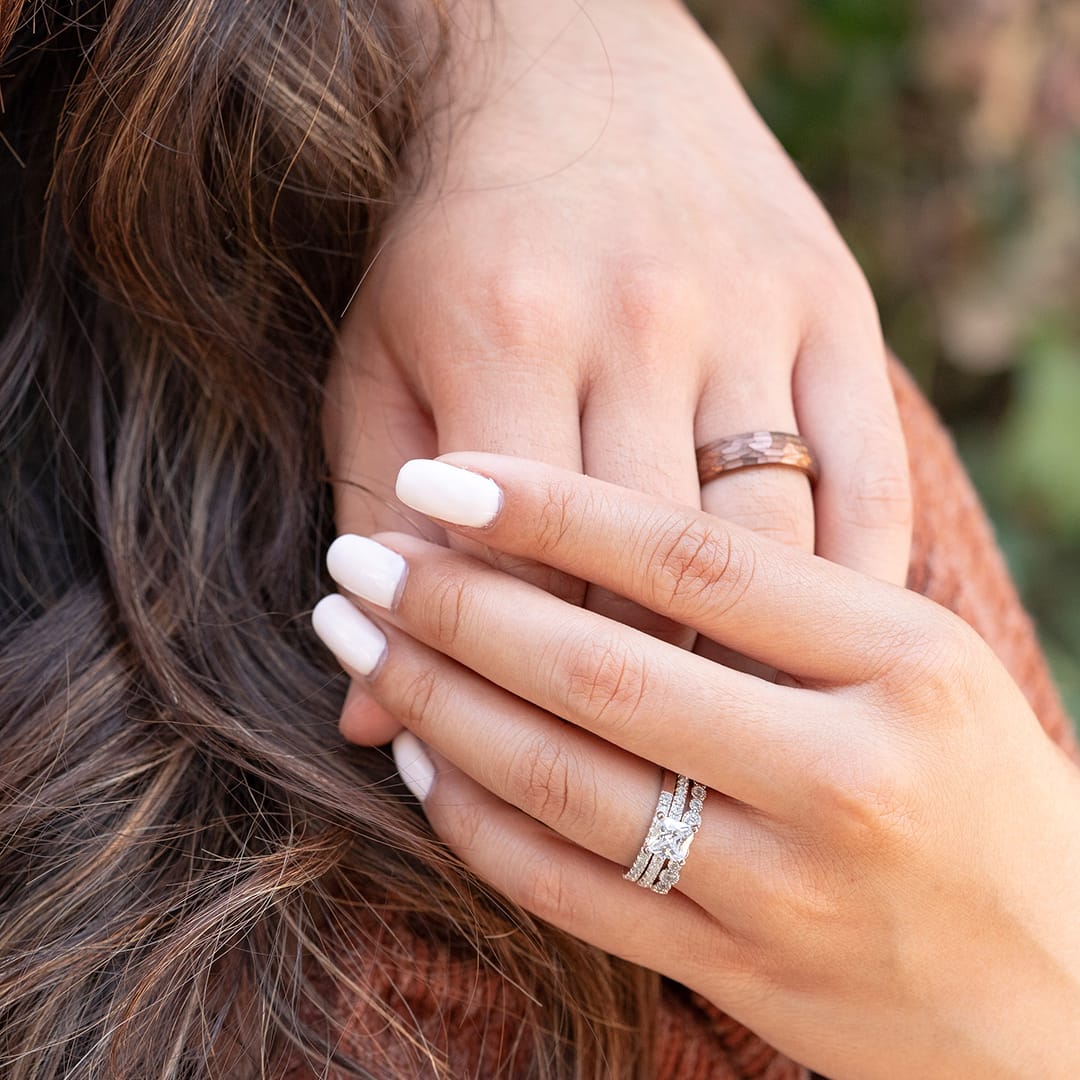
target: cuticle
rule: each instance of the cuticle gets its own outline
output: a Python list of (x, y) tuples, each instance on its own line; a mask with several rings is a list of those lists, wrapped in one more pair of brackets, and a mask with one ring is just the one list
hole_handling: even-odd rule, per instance
[[(438, 522), (442, 521), (450, 527), (458, 530), (465, 529), (477, 532), (487, 531), (497, 524), (505, 507), (506, 499), (504, 490), (496, 478), (478, 469), (450, 462), (444, 463), (489, 480), (496, 488), (498, 495), (498, 505), (495, 513), (490, 521), (482, 525), (476, 526), (465, 526), (451, 522), (445, 522), (445, 519), (430, 518), (430, 520)], [(433, 460), (441, 461), (442, 457)]]
[(404, 564), (404, 568), (399, 581), (396, 586), (394, 592), (389, 608), (387, 610), (391, 613), (395, 613), (397, 610), (410, 574), (410, 566), (408, 560), (402, 556)]
[(364, 677), (366, 681), (373, 682), (377, 679), (386, 663), (388, 657), (389, 647), (388, 639), (384, 645), (379, 657), (371, 670)]

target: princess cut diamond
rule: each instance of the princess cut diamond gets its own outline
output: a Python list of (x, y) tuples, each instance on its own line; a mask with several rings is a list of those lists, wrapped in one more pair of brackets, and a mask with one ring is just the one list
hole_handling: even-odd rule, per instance
[(692, 828), (678, 819), (667, 816), (660, 824), (660, 829), (658, 833), (647, 841), (647, 848), (650, 852), (681, 861), (685, 859), (694, 834)]

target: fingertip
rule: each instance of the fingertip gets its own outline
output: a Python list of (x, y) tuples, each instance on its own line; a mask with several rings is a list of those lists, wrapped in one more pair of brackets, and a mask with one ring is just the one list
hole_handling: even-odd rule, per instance
[(360, 746), (378, 746), (391, 742), (404, 727), (374, 699), (362, 684), (353, 681), (349, 687), (338, 722), (339, 731), (346, 741)]
[(491, 478), (457, 465), (439, 460), (413, 459), (405, 463), (398, 472), (395, 488), (397, 498), (407, 506), (439, 521), (472, 528), (483, 528), (494, 522), (502, 508), (503, 497), (501, 489)]
[(411, 732), (406, 729), (399, 732), (392, 742), (392, 754), (400, 776), (413, 795), (419, 802), (424, 802), (429, 794), (435, 778), (435, 768), (427, 747)]

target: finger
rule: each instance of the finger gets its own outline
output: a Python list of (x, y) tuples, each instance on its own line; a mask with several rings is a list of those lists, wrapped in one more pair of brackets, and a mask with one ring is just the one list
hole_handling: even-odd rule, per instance
[(782, 546), (704, 513), (534, 462), (477, 454), (458, 454), (440, 462), (409, 462), (398, 476), (397, 493), (404, 502), (467, 535), (482, 536), (487, 545), (544, 562), (605, 587), (689, 626), (734, 650), (800, 678), (841, 683), (878, 677), (884, 659), (895, 657), (898, 632), (913, 634), (927, 622), (925, 600), (807, 554)]
[[(770, 465), (728, 471), (702, 485), (701, 506), (707, 512), (784, 544), (813, 552), (815, 531), (814, 508), (810, 486), (806, 476), (794, 468)], [(770, 369), (770, 376), (758, 382), (741, 381), (710, 382), (704, 391), (695, 422), (695, 441), (697, 446), (751, 432), (762, 431), (798, 432), (789, 381), (777, 382), (773, 373), (774, 364), (759, 366)]]
[[(536, 353), (523, 359), (500, 353), (481, 340), (469, 346), (470, 370), (481, 377), (448, 380), (430, 389), (440, 454), (467, 448), (539, 460), (574, 471), (581, 470), (580, 411), (576, 386), (558, 365), (537, 359)], [(476, 539), (453, 535), (450, 544), (574, 604), (584, 601), (585, 583), (543, 564), (488, 548)]]
[(385, 709), (372, 697), (366, 680), (353, 678), (349, 685), (339, 718), (339, 729), (350, 731), (350, 741), (362, 745), (374, 746), (383, 744), (391, 740), (402, 728), (401, 720)]
[(382, 534), (383, 544), (361, 537), (340, 537), (331, 548), (327, 562), (336, 581), (360, 600), (381, 607), (380, 617), (507, 691), (643, 759), (694, 777), (738, 800), (763, 809), (785, 806), (807, 788), (806, 735), (830, 726), (835, 703), (817, 692), (779, 686), (730, 670), (631, 628), (568, 604), (465, 555), (400, 534)]
[[(434, 753), (435, 778), (422, 806), (433, 828), (478, 877), (522, 908), (550, 924), (613, 955), (667, 975), (694, 989), (724, 985), (726, 971), (738, 972), (746, 965), (736, 941), (704, 910), (676, 889), (661, 897), (622, 878), (623, 868), (573, 844), (497, 797)], [(404, 739), (394, 747), (403, 771), (415, 767), (415, 745)], [(745, 994), (745, 977), (731, 982)]]
[(848, 328), (844, 334), (818, 334), (806, 342), (795, 367), (794, 389), (800, 426), (819, 459), (820, 477), (815, 493), (818, 554), (873, 577), (901, 585), (906, 581), (912, 538), (912, 506), (907, 453), (896, 406), (886, 373), (884, 348), (878, 332)]
[(333, 485), (336, 527), (339, 533), (362, 532), (383, 528), (416, 533), (437, 541), (446, 535), (423, 516), (410, 513), (394, 496), (394, 480), (401, 465), (419, 452), (438, 451), (433, 422), (373, 335), (356, 329), (339, 347), (341, 354), (335, 358), (324, 390), (322, 416), (324, 442)]
[[(598, 382), (592, 389), (581, 422), (583, 469), (588, 475), (650, 494), (664, 495), (692, 507), (699, 506), (699, 490), (692, 437), (692, 420), (697, 388), (692, 380), (675, 380), (644, 388), (623, 370), (617, 378)], [(586, 588), (584, 607), (687, 649), (693, 646), (696, 636), (694, 631), (594, 584)]]
[[(336, 525), (338, 533), (365, 532), (390, 528), (409, 531), (436, 539), (446, 534), (424, 517), (409, 512), (393, 496), (394, 479), (402, 463), (412, 457), (432, 453), (436, 445), (432, 423), (375, 338), (364, 326), (353, 322), (349, 336), (341, 341), (325, 388), (322, 414), (324, 440), (333, 487)], [(391, 740), (401, 729), (401, 724), (369, 698), (363, 683), (351, 684), (342, 709), (349, 715), (356, 742), (378, 746)]]
[[(313, 618), (331, 644), (382, 632), (387, 654), (371, 678), (371, 694), (422, 740), (487, 789), (576, 844), (626, 868), (635, 862), (657, 807), (663, 770), (517, 697), (381, 621), (377, 625), (338, 596), (322, 602)], [(762, 868), (776, 856), (779, 839), (770, 831), (766, 818), (714, 792), (706, 797), (700, 811), (700, 826), (677, 888), (727, 921), (730, 916), (742, 925), (760, 913)], [(348, 739), (349, 729), (343, 722), (341, 731)]]
[[(813, 500), (809, 483), (804, 474), (790, 467), (768, 466), (728, 471), (701, 486), (701, 506), (706, 512), (793, 547), (813, 552), (815, 529)], [(711, 380), (704, 390), (695, 421), (695, 444), (700, 447), (718, 440), (756, 431), (797, 431), (789, 378), (777, 382), (775, 357), (772, 363), (746, 366), (744, 377), (738, 380)], [(775, 669), (744, 657), (707, 638), (700, 638), (697, 651), (715, 661), (770, 679), (775, 678)]]

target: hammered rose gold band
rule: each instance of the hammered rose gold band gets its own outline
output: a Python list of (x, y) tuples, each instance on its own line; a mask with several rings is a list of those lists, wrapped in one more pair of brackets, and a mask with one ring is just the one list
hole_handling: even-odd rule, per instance
[(818, 464), (810, 448), (801, 437), (793, 433), (766, 431), (755, 431), (717, 439), (696, 449), (699, 482), (702, 486), (723, 474), (745, 468), (769, 465), (782, 465), (798, 469), (806, 475), (812, 485), (818, 480)]

